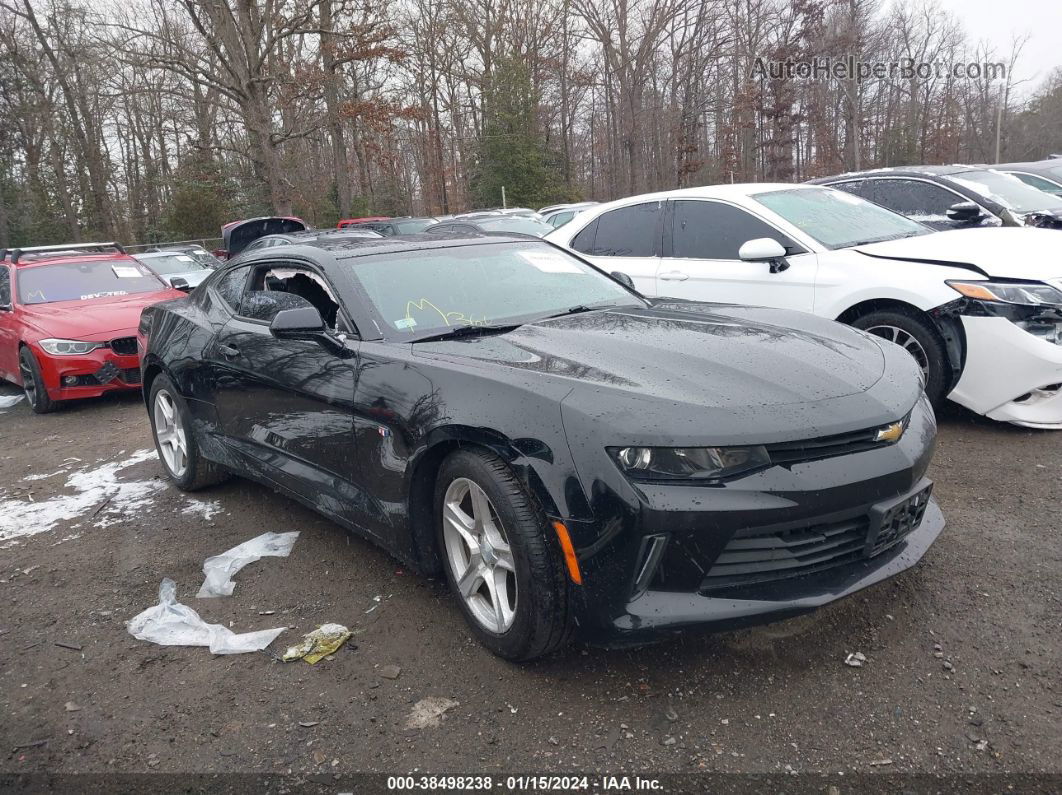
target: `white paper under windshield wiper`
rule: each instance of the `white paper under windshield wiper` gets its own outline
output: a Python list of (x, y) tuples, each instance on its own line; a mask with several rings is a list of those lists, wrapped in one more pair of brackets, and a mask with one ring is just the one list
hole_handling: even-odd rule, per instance
[(494, 325), (478, 324), (451, 328), (445, 331), (411, 340), (414, 343), (436, 340), (505, 333), (519, 328), (522, 324)]

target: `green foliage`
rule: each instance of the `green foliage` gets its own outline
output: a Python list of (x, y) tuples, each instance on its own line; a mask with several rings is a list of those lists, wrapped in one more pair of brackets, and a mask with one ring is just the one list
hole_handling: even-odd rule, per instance
[(502, 206), (502, 187), (506, 188), (506, 205), (536, 207), (567, 198), (563, 177), (561, 157), (549, 149), (536, 121), (538, 99), (535, 95), (529, 71), (523, 62), (511, 58), (500, 61), (494, 69), (484, 103), (486, 118), (483, 136), (478, 145), (476, 161), (472, 168), (470, 184), (474, 205), (478, 207)]
[(175, 185), (161, 220), (159, 232), (163, 239), (180, 240), (217, 237), (222, 225), (234, 218), (231, 196), (234, 190), (223, 175), (221, 167), (217, 162), (207, 157), (196, 156), (179, 167), (175, 175)]

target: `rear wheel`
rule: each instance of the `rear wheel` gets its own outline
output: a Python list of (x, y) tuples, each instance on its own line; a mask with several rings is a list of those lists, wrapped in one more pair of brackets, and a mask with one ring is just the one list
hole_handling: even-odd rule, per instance
[(932, 404), (937, 407), (945, 398), (950, 386), (950, 367), (944, 343), (939, 334), (928, 321), (914, 313), (897, 309), (872, 312), (856, 319), (852, 325), (903, 347), (915, 360), (922, 370), (926, 385), (925, 391)]
[(27, 401), (35, 413), (40, 414), (50, 413), (58, 409), (61, 405), (61, 401), (52, 400), (47, 392), (38, 362), (29, 347), (23, 346), (20, 351), (19, 360), (20, 375)]
[(164, 470), (171, 481), (181, 489), (187, 491), (195, 491), (228, 479), (229, 474), (217, 464), (202, 457), (192, 431), (189, 413), (186, 405), (167, 375), (158, 375), (152, 383), (149, 400), (152, 429), (157, 451)]
[(556, 550), (549, 541), (547, 521), (540, 509), (503, 461), (484, 451), (462, 450), (451, 455), (442, 465), (436, 485), (435, 506), (439, 545), (448, 582), (470, 627), (481, 642), (496, 655), (515, 661), (531, 660), (557, 650), (569, 640), (571, 625), (568, 603), (568, 583)]

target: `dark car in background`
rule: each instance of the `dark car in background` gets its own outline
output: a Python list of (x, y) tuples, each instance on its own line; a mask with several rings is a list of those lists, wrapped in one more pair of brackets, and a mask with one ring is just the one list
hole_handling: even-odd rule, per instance
[(221, 260), (236, 256), (254, 241), (266, 235), (278, 235), (307, 230), (308, 226), (302, 219), (295, 217), (267, 216), (231, 222), (222, 227), (223, 247), (213, 253)]
[(519, 234), (543, 237), (555, 228), (535, 217), (527, 216), (523, 214), (489, 211), (458, 215), (429, 227), (423, 231), (428, 233), (449, 235), (454, 234)]
[(341, 228), (351, 230), (362, 229), (372, 231), (386, 237), (421, 233), (431, 226), (439, 222), (439, 219), (432, 217), (403, 217), (384, 220), (373, 220), (347, 224)]
[(261, 237), (248, 244), (244, 249), (244, 253), (282, 246), (297, 244), (312, 244), (319, 241), (329, 240), (338, 241), (372, 240), (383, 238), (380, 234), (369, 229), (363, 229), (356, 227), (345, 227), (341, 229), (312, 229), (284, 234), (274, 234)]
[(862, 197), (937, 230), (982, 226), (1026, 226), (1062, 228), (1062, 198), (1031, 187), (1012, 175), (987, 167), (953, 165), (949, 166), (915, 166), (879, 169), (842, 174), (834, 177), (812, 180), (811, 184), (824, 184)]
[(766, 622), (810, 611), (915, 565), (944, 524), (925, 475), (937, 430), (915, 360), (898, 346), (808, 313), (642, 297), (572, 253), (531, 237), (425, 235), (363, 241), (331, 239), (248, 253), (215, 272), (190, 297), (147, 309), (140, 324), (146, 403), (165, 475), (183, 490), (198, 489), (234, 473), (264, 482), (381, 545), (417, 571), (444, 575), (473, 633), (493, 652), (510, 660), (529, 660), (561, 647), (574, 631), (589, 640), (634, 642), (696, 626), (723, 628)]

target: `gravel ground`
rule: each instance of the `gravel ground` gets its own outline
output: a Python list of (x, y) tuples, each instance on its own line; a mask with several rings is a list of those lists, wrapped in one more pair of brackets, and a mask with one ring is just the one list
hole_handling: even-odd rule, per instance
[[(666, 644), (621, 652), (575, 646), (559, 656), (521, 668), (494, 658), (475, 644), (441, 583), (412, 576), (381, 551), (267, 489), (239, 479), (191, 498), (164, 484), (151, 446), (147, 418), (137, 395), (86, 402), (40, 418), (23, 403), (0, 414), (0, 772), (242, 772), (340, 775), (359, 771), (472, 773), (610, 771), (665, 773), (708, 771), (767, 773), (1062, 773), (1062, 519), (1062, 433), (1024, 431), (951, 411), (942, 416), (938, 452), (931, 471), (949, 525), (920, 567), (807, 617), (743, 632), (687, 636)], [(266, 653), (218, 657), (201, 648), (161, 647), (132, 639), (123, 622), (155, 602), (162, 577), (176, 580), (179, 600), (236, 631), (290, 627), (273, 646), (281, 650), (323, 622), (343, 622), (356, 631), (352, 643), (318, 665), (278, 663)], [(289, 559), (264, 559), (240, 572), (232, 598), (196, 601), (203, 560), (266, 530), (302, 532)], [(850, 651), (866, 655), (862, 668), (843, 663)], [(39, 533), (13, 536), (28, 521)], [(445, 711), (422, 721), (425, 705)]]

